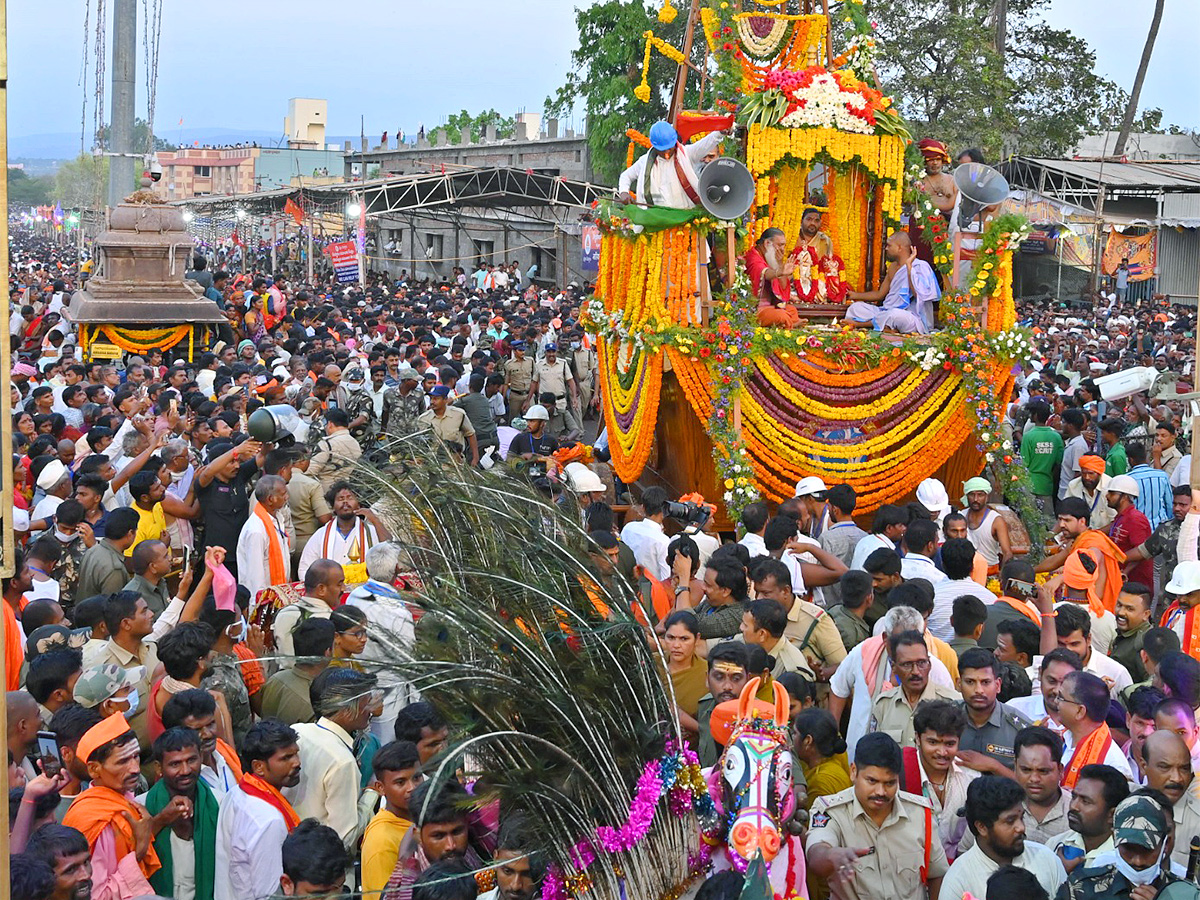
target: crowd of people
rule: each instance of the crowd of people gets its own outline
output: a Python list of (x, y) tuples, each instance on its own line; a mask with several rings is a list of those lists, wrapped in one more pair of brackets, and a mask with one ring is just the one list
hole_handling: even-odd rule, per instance
[[(756, 501), (742, 510), (736, 542), (695, 524), (680, 529), (667, 491), (606, 478), (602, 428), (593, 468), (555, 455), (599, 427), (596, 354), (577, 317), (584, 293), (499, 283), (494, 266), (447, 285), (372, 276), (363, 288), (256, 276), (240, 283), (198, 261), (189, 275), (227, 314), (218, 344), (188, 362), (177, 347), (84, 363), (69, 308), (81, 274), (56, 247), (18, 236), (12, 258), (13, 505), (20, 543), (16, 573), (4, 583), (13, 898), (123, 900), (150, 894), (182, 900), (252, 900), (277, 895), (328, 896), (348, 889), (385, 900), (527, 900), (539, 891), (546, 864), (529, 823), (471, 799), (469, 778), (436, 785), (428, 777), (454, 734), (437, 709), (386, 667), (420, 627), (403, 597), (403, 547), (353, 475), (359, 462), (387, 464), (387, 440), (430, 431), (472, 466), (513, 466), (581, 516), (605, 581), (632, 587), (649, 639), (660, 643), (682, 730), (707, 768), (722, 758), (713, 715), (754, 676), (783, 684), (789, 691), (799, 813), (812, 898), (983, 897), (1148, 897), (1184, 875), (1190, 837), (1200, 832), (1200, 494), (1190, 490), (1185, 409), (1141, 396), (1106, 402), (1094, 379), (1139, 364), (1191, 379), (1195, 314), (1114, 297), (1087, 311), (1022, 308), (1041, 348), (1019, 377), (1006, 424), (1056, 534), (1037, 564), (1026, 558), (1022, 527), (984, 476), (951, 486), (927, 479), (912, 502), (858, 515), (854, 488), (807, 476), (777, 509)], [(251, 416), (268, 406), (289, 431), (286, 441), (256, 441)], [(724, 872), (699, 888), (706, 900), (738, 896), (742, 875)]]

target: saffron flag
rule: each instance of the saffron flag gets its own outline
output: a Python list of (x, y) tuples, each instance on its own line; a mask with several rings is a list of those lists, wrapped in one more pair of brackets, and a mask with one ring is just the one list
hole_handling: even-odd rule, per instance
[(292, 216), (298, 226), (302, 223), (304, 215), (302, 208), (289, 197), (285, 200), (284, 213)]
[(1114, 229), (1109, 233), (1103, 256), (1102, 268), (1105, 275), (1113, 276), (1122, 259), (1128, 259), (1129, 281), (1134, 282), (1147, 280), (1154, 277), (1156, 261), (1156, 243), (1157, 231), (1153, 230), (1143, 235), (1128, 235), (1122, 234)]

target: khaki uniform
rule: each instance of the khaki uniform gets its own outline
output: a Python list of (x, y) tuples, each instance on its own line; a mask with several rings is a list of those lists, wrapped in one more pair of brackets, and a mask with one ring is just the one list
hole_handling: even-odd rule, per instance
[(1190, 850), (1191, 837), (1200, 833), (1200, 777), (1194, 776), (1182, 799), (1174, 805), (1173, 812), (1175, 824), (1175, 845), (1171, 857), (1174, 862), (1186, 867)]
[(1033, 724), (1030, 720), (1004, 703), (997, 702), (987, 722), (982, 727), (975, 727), (968, 717), (967, 726), (961, 737), (959, 749), (976, 751), (985, 754), (1012, 770), (1015, 761), (1014, 746), (1016, 735), (1020, 730)]
[(845, 659), (847, 652), (836, 624), (828, 612), (817, 605), (797, 597), (788, 614), (788, 620), (784, 636), (803, 652), (813, 670), (817, 671), (823, 667), (836, 666)]
[(506, 360), (503, 366), (503, 373), (507, 390), (507, 404), (511, 416), (518, 416), (522, 414), (524, 405), (529, 396), (534, 372), (534, 361), (531, 357), (527, 356), (521, 360), (513, 358)]
[(902, 686), (891, 688), (879, 694), (872, 704), (870, 732), (880, 731), (888, 734), (902, 746), (912, 747), (916, 746), (913, 724), (913, 713), (921, 701), (940, 699), (955, 701), (962, 699), (960, 694), (935, 683), (931, 679), (916, 703), (910, 706), (904, 694)]
[(807, 681), (811, 683), (816, 681), (816, 677), (805, 656), (786, 636), (781, 637), (775, 646), (767, 653), (777, 661), (775, 667), (772, 671), (772, 676), (777, 679), (786, 672), (795, 672)]
[(462, 407), (446, 406), (443, 416), (439, 416), (431, 409), (426, 411), (417, 418), (417, 422), (423, 427), (431, 430), (443, 441), (449, 444), (456, 445), (464, 451), (468, 448), (467, 438), (475, 433), (475, 429)]
[(581, 417), (585, 417), (595, 394), (598, 375), (598, 358), (596, 352), (588, 347), (570, 352), (570, 364), (579, 390), (581, 413)]
[(582, 434), (582, 427), (576, 418), (572, 405), (568, 384), (574, 380), (569, 364), (560, 357), (552, 364), (543, 359), (538, 361), (535, 367), (534, 378), (537, 394), (552, 393), (555, 397), (555, 405), (548, 410), (551, 416), (548, 428), (555, 437), (565, 434), (576, 435)]
[(928, 879), (942, 878), (948, 870), (947, 860), (930, 804), (922, 797), (898, 790), (891, 810), (881, 826), (877, 827), (858, 801), (853, 786), (835, 794), (817, 798), (811, 807), (811, 822), (805, 846), (809, 854), (816, 844), (873, 851), (855, 862), (855, 886), (860, 900), (918, 900), (927, 894), (920, 875), (928, 852)]

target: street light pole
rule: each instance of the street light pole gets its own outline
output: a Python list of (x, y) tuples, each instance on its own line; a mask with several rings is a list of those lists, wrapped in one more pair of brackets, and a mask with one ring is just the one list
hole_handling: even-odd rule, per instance
[(135, 107), (137, 0), (114, 0), (113, 13), (114, 25), (112, 67), (112, 116), (108, 149), (118, 155), (109, 158), (109, 177), (108, 206), (113, 208), (137, 188), (133, 138)]

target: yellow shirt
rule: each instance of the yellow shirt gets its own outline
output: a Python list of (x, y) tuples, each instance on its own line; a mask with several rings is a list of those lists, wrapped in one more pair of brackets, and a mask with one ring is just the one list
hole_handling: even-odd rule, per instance
[(134, 548), (143, 540), (161, 540), (166, 530), (165, 514), (161, 503), (155, 503), (151, 510), (145, 510), (135, 503), (132, 508), (138, 513), (139, 521), (134, 541), (125, 552), (125, 556), (131, 556)]
[(689, 668), (679, 672), (670, 673), (670, 679), (674, 688), (676, 702), (679, 707), (690, 716), (695, 717), (697, 713), (699, 700), (708, 692), (707, 677), (707, 662), (695, 655)]
[(373, 817), (366, 827), (363, 837), (361, 851), (361, 874), (363, 895), (367, 898), (378, 898), (394, 871), (398, 858), (401, 842), (414, 823), (399, 817), (383, 808)]
[(843, 752), (827, 759), (810, 768), (801, 764), (801, 768), (808, 786), (807, 804), (809, 808), (817, 798), (838, 793), (852, 786), (847, 754)]

